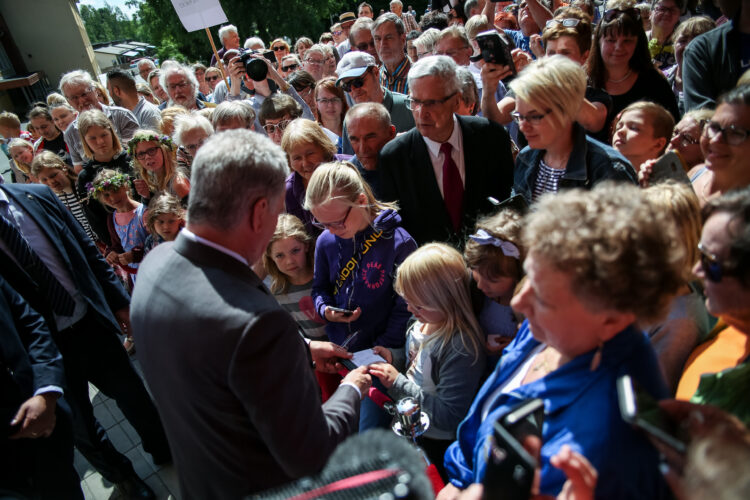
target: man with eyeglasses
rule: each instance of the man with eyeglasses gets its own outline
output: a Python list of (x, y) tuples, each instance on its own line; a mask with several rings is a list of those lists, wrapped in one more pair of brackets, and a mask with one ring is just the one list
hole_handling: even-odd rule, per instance
[[(345, 55), (339, 63), (337, 70), (338, 77), (337, 85), (342, 87), (355, 104), (371, 102), (382, 104), (391, 116), (391, 121), (397, 132), (404, 132), (414, 127), (414, 118), (406, 103), (406, 96), (397, 92), (392, 92), (381, 85), (377, 64), (374, 58), (368, 53), (357, 51), (352, 51)], [(342, 149), (344, 154), (354, 154), (349, 140), (346, 126), (344, 126), (342, 138)]]
[[(60, 81), (60, 91), (65, 96), (69, 103), (79, 114), (84, 111), (92, 109), (97, 109), (103, 112), (112, 123), (115, 132), (123, 143), (128, 142), (139, 127), (138, 121), (131, 111), (118, 106), (107, 106), (99, 102), (94, 87), (94, 82), (90, 74), (83, 70), (74, 70), (63, 75)], [(64, 138), (71, 156), (71, 160), (76, 174), (81, 171), (85, 154), (80, 134), (78, 128), (78, 118), (64, 131)]]
[(513, 182), (513, 161), (508, 134), (501, 125), (478, 117), (455, 116), (458, 107), (460, 83), (456, 74), (456, 64), (451, 58), (444, 56), (428, 56), (414, 64), (409, 74), (410, 105), (417, 127), (387, 143), (381, 151), (378, 163), (381, 191), (384, 201), (398, 201), (404, 226), (420, 245), (430, 241), (443, 241), (461, 249), (478, 216), (494, 211), (495, 207), (488, 199), (504, 200), (509, 196)]
[(405, 53), (406, 37), (404, 25), (401, 18), (392, 13), (385, 13), (375, 20), (372, 27), (372, 34), (377, 52), (382, 65), (380, 72), (380, 82), (383, 87), (393, 92), (408, 93), (408, 81), (407, 76), (411, 67), (411, 63)]
[(689, 399), (695, 403), (715, 405), (747, 422), (749, 415), (745, 396), (748, 388), (746, 383), (750, 369), (750, 277), (750, 187), (728, 193), (709, 202), (703, 211), (704, 223), (699, 247), (700, 260), (693, 269), (693, 273), (703, 280), (707, 310), (727, 326), (704, 344), (698, 346), (687, 360), (676, 394), (677, 399)]
[(167, 93), (169, 97), (168, 106), (180, 105), (189, 111), (199, 110), (207, 107), (214, 107), (215, 104), (198, 99), (198, 83), (193, 72), (187, 67), (176, 63), (162, 68), (160, 79), (160, 83)]

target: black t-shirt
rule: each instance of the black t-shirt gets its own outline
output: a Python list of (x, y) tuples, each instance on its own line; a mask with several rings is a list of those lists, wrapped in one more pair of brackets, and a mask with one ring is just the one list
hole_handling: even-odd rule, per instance
[(43, 138), (40, 144), (41, 149), (45, 150), (50, 151), (56, 154), (67, 164), (72, 167), (73, 166), (72, 162), (71, 157), (68, 151), (67, 146), (64, 140), (64, 134), (60, 133), (56, 139), (49, 141)]

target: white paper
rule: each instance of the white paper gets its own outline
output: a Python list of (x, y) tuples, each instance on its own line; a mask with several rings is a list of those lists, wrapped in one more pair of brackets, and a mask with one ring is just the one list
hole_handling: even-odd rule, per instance
[(367, 349), (353, 353), (353, 357), (351, 361), (358, 366), (364, 366), (380, 362), (387, 362), (384, 358), (374, 352), (373, 349)]
[(227, 22), (227, 18), (218, 0), (171, 0), (173, 6), (186, 30), (190, 32), (206, 28)]

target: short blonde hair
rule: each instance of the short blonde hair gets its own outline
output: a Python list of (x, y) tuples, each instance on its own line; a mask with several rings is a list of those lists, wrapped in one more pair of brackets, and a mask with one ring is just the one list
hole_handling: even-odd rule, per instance
[(510, 87), (515, 94), (516, 98), (538, 107), (540, 112), (550, 112), (557, 124), (561, 126), (574, 121), (583, 102), (587, 85), (586, 74), (582, 67), (565, 56), (558, 55), (544, 57), (532, 62), (520, 72), (519, 76), (510, 83)]
[(293, 238), (307, 246), (305, 258), (306, 264), (311, 271), (313, 269), (313, 265), (315, 246), (315, 242), (306, 230), (303, 222), (296, 216), (289, 214), (280, 214), (278, 218), (277, 225), (274, 233), (269, 242), (263, 255), (263, 260), (264, 266), (271, 278), (271, 292), (275, 294), (283, 294), (287, 292), (291, 283), (286, 275), (281, 272), (272, 257), (272, 245), (278, 241), (287, 238)]
[(160, 133), (171, 136), (174, 132), (174, 122), (176, 117), (180, 115), (187, 115), (191, 113), (188, 110), (181, 106), (170, 106), (161, 111)]
[(571, 291), (591, 310), (614, 310), (633, 314), (646, 325), (661, 320), (678, 289), (684, 285), (684, 252), (672, 217), (649, 202), (643, 191), (635, 186), (605, 182), (588, 191), (573, 189), (554, 194), (543, 195), (537, 203), (536, 210), (526, 217), (523, 240), (529, 254), (571, 277)]
[(483, 15), (475, 15), (468, 19), (468, 20), (465, 24), (465, 30), (469, 40), (477, 37), (478, 33), (491, 29), (491, 26), (488, 20), (487, 16), (482, 14)]
[(459, 335), (466, 350), (474, 354), (474, 363), (482, 353), (482, 332), (473, 310), (470, 295), (470, 272), (466, 267), (461, 254), (452, 247), (441, 243), (429, 243), (419, 248), (408, 256), (399, 266), (393, 289), (408, 302), (413, 302), (428, 310), (442, 313), (444, 320), (428, 338), (424, 346), (438, 341), (440, 350), (449, 346), (453, 335)]
[(78, 129), (82, 143), (85, 155), (89, 158), (93, 159), (94, 155), (85, 139), (85, 135), (92, 126), (97, 126), (109, 130), (112, 136), (113, 144), (113, 149), (117, 154), (123, 149), (122, 145), (112, 123), (103, 112), (97, 109), (92, 109), (80, 113), (77, 119)]
[(318, 147), (323, 151), (324, 161), (332, 161), (337, 151), (337, 147), (325, 133), (320, 125), (316, 122), (308, 119), (299, 118), (292, 121), (286, 128), (282, 137), (281, 144), (281, 148), (286, 152), (288, 159), (292, 149), (305, 144), (311, 144)]
[(8, 127), (13, 128), (21, 128), (21, 123), (17, 115), (11, 112), (4, 111), (0, 113), (0, 126)]

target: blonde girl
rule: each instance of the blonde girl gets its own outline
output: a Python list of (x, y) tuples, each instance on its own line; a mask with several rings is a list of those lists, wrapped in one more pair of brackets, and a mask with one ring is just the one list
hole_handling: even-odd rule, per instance
[(271, 278), (271, 290), (280, 304), (292, 315), (308, 338), (316, 340), (327, 340), (325, 329), (325, 321), (321, 319), (315, 311), (312, 298), (313, 262), (315, 243), (305, 228), (301, 220), (291, 214), (280, 214), (276, 229), (263, 256), (264, 266)]
[(470, 296), (470, 274), (460, 253), (449, 245), (432, 243), (421, 247), (409, 256), (398, 269), (395, 290), (406, 302), (415, 319), (408, 330), (406, 341), (406, 371), (402, 374), (391, 364), (393, 356), (390, 350), (379, 346), (373, 349), (390, 363), (371, 364), (370, 373), (381, 381), (395, 401), (409, 396), (417, 399), (425, 412), (430, 415), (431, 423), (420, 444), (445, 478), (442, 466), (445, 450), (456, 438), (457, 427), (467, 412), (478, 388), (485, 368), (485, 359), (481, 329), (473, 311)]
[(137, 130), (128, 144), (130, 156), (133, 160), (133, 165), (138, 177), (134, 182), (137, 192), (145, 199), (149, 199), (158, 192), (167, 192), (184, 201), (189, 192), (190, 183), (186, 175), (177, 167), (176, 158), (176, 147), (171, 138), (165, 135), (160, 135), (150, 130)]
[(56, 127), (63, 132), (67, 129), (70, 124), (75, 120), (78, 114), (76, 110), (69, 105), (66, 101), (61, 103), (57, 101), (53, 101), (50, 105), (50, 113)]
[(85, 202), (78, 195), (74, 187), (76, 177), (66, 163), (56, 154), (50, 151), (41, 151), (34, 159), (31, 165), (31, 171), (40, 183), (47, 185), (70, 211), (90, 238), (94, 241), (99, 240), (90, 225), (85, 212)]
[(177, 198), (168, 193), (159, 193), (149, 202), (148, 209), (145, 216), (147, 229), (150, 233), (146, 239), (145, 246), (145, 254), (157, 245), (166, 241), (174, 241), (185, 224), (185, 217), (186, 211)]
[(11, 169), (14, 174), (16, 183), (30, 183), (35, 181), (31, 172), (31, 164), (33, 160), (33, 144), (27, 140), (19, 138), (10, 139), (8, 146), (8, 150), (12, 158)]

